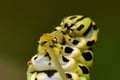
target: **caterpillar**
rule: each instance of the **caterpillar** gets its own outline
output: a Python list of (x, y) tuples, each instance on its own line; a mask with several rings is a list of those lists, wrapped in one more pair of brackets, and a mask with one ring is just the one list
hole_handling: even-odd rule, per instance
[(90, 80), (90, 70), (93, 63), (93, 49), (92, 51), (93, 46), (96, 42), (97, 41), (97, 37), (99, 30), (95, 23), (91, 18), (80, 15), (74, 15), (66, 17), (65, 17), (61, 22), (54, 30), (54, 31), (50, 33), (46, 33), (41, 36), (39, 42), (38, 49), (38, 53), (33, 56), (30, 61), (28, 61), (27, 80)]

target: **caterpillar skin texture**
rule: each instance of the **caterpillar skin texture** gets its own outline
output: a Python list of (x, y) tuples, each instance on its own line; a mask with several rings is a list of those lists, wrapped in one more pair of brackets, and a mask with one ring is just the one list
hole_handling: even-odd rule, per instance
[(46, 33), (41, 36), (39, 41), (38, 50), (38, 54), (35, 54), (28, 63), (27, 78), (27, 80), (62, 80), (62, 78), (56, 68), (56, 66), (51, 56), (50, 57), (50, 53), (48, 50), (48, 48), (52, 50), (53, 51), (56, 58), (60, 63), (61, 66), (67, 78), (67, 80), (90, 80), (90, 73), (91, 67), (93, 63), (94, 54), (93, 53), (93, 49), (92, 49), (97, 40), (97, 36), (99, 31), (99, 29), (96, 25), (96, 24), (91, 18), (80, 15), (74, 15), (66, 17), (61, 21), (61, 22), (59, 26), (56, 26), (54, 31), (50, 33)]

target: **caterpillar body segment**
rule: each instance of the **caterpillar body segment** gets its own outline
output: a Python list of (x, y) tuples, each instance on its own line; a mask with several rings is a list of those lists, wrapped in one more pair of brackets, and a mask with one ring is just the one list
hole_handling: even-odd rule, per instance
[[(55, 79), (59, 80), (63, 80), (60, 75), (56, 70), (51, 70), (47, 71), (39, 72), (39, 71), (32, 73), (32, 75), (29, 80), (57, 80)], [(80, 80), (79, 76), (74, 72), (65, 72), (65, 74), (67, 78), (67, 80)]]

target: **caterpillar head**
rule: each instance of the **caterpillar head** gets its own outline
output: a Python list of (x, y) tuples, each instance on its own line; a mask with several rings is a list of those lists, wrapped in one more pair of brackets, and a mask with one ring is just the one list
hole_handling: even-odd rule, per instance
[(61, 23), (60, 22), (60, 26), (64, 29), (65, 28), (67, 29), (66, 33), (67, 31), (69, 35), (76, 36), (85, 36), (89, 33), (93, 26), (95, 26), (95, 22), (91, 20), (91, 18), (80, 15), (72, 15), (74, 16), (69, 16), (63, 19)]

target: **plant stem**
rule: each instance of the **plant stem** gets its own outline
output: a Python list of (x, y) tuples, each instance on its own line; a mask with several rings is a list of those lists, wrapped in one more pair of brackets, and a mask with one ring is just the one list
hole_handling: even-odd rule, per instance
[(59, 62), (57, 57), (54, 53), (53, 49), (51, 48), (47, 48), (47, 52), (48, 51), (51, 58), (52, 58), (54, 65), (55, 63), (56, 68), (60, 75), (62, 79), (63, 80), (67, 80), (66, 76), (60, 64), (60, 62)]

